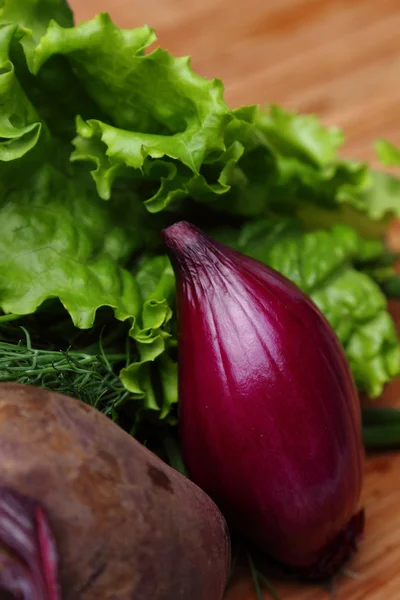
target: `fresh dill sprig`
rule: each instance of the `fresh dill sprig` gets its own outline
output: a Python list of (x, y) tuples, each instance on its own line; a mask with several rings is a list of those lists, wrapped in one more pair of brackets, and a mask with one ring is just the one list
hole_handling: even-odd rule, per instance
[(105, 352), (100, 336), (98, 351), (94, 353), (72, 350), (48, 350), (33, 348), (29, 333), (25, 328), (21, 328), (25, 335), (25, 340), (15, 344), (10, 342), (0, 341), (0, 382), (11, 381), (41, 387), (78, 398), (94, 407), (116, 420), (118, 407), (122, 405), (129, 396), (129, 392), (125, 389), (118, 376), (119, 368), (129, 362), (129, 353), (119, 354), (110, 354)]

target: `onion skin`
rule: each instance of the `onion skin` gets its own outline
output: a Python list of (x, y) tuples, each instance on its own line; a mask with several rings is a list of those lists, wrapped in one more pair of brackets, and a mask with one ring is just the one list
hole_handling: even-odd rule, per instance
[(163, 231), (163, 236), (176, 274), (178, 323), (180, 434), (183, 455), (192, 479), (215, 500), (234, 529), (298, 575), (310, 578), (323, 578), (333, 574), (350, 555), (363, 531), (363, 513), (358, 511), (361, 490), (364, 452), (362, 444), (360, 406), (356, 389), (343, 351), (330, 325), (312, 301), (284, 277), (262, 264), (216, 242), (187, 222), (179, 222)]

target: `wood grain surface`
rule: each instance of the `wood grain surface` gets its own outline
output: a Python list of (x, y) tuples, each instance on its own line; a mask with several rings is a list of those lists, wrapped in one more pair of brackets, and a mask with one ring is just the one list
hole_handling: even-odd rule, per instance
[[(400, 145), (400, 0), (70, 0), (78, 21), (92, 17), (98, 12), (108, 11), (119, 26), (135, 27), (146, 23), (156, 28), (160, 44), (176, 55), (191, 55), (193, 67), (204, 76), (221, 78), (225, 85), (227, 101), (233, 106), (248, 103), (274, 102), (305, 112), (315, 112), (327, 123), (343, 127), (347, 138), (344, 153), (355, 158), (373, 160), (373, 140), (382, 136)], [(400, 454), (386, 454), (367, 457), (363, 504), (366, 508), (367, 522), (365, 540), (348, 568), (352, 571), (339, 578), (334, 587), (336, 600), (400, 600)], [(322, 587), (273, 581), (283, 600), (324, 600), (330, 596)], [(247, 574), (240, 574), (227, 596), (227, 600), (255, 600), (252, 584)], [(400, 406), (400, 381), (386, 391), (380, 403)], [(391, 237), (400, 250), (400, 228)], [(393, 311), (400, 321), (400, 305), (393, 305)]]

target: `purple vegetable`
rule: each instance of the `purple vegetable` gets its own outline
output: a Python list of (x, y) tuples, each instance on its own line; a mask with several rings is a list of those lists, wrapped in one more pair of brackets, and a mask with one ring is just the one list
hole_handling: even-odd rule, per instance
[[(0, 383), (0, 584), (18, 600), (60, 600), (57, 584), (59, 580), (63, 600), (222, 600), (230, 566), (230, 540), (225, 521), (212, 500), (187, 478), (174, 470), (96, 409), (75, 399), (42, 389), (13, 383)], [(57, 570), (57, 553), (42, 507), (47, 511), (60, 558), (60, 568)]]
[(312, 301), (294, 285), (272, 269), (214, 241), (185, 221), (165, 229), (163, 235), (176, 273), (179, 331), (180, 434), (183, 454), (192, 479), (215, 500), (235, 529), (301, 576), (316, 578), (330, 575), (349, 557), (363, 529), (363, 512), (358, 512), (363, 466), (359, 399), (343, 351), (331, 327)]
[(9, 592), (16, 598), (26, 600), (61, 600), (61, 594), (58, 582), (58, 556), (54, 538), (44, 510), (36, 501), (9, 488), (0, 488), (0, 589)]

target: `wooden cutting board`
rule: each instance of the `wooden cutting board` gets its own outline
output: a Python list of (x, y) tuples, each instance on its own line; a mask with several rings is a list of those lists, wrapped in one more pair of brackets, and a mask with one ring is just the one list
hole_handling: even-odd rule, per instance
[[(343, 127), (347, 138), (344, 153), (355, 158), (373, 160), (373, 140), (382, 136), (400, 145), (400, 1), (394, 0), (70, 0), (78, 20), (90, 18), (98, 12), (107, 11), (121, 27), (134, 27), (146, 23), (156, 28), (161, 45), (176, 55), (192, 55), (194, 69), (208, 77), (219, 77), (224, 81), (227, 101), (234, 106), (246, 103), (275, 102), (300, 111), (317, 113), (326, 123)], [(335, 586), (335, 600), (400, 600), (400, 452), (367, 457), (363, 503), (366, 509), (367, 522), (365, 539), (351, 564), (352, 576), (342, 576)], [(321, 587), (273, 581), (283, 600), (324, 600), (330, 595)], [(254, 600), (255, 596), (248, 575), (242, 573), (229, 592), (226, 600)], [(400, 406), (400, 381), (386, 391), (380, 403)], [(392, 241), (400, 247), (400, 235), (395, 232)]]

